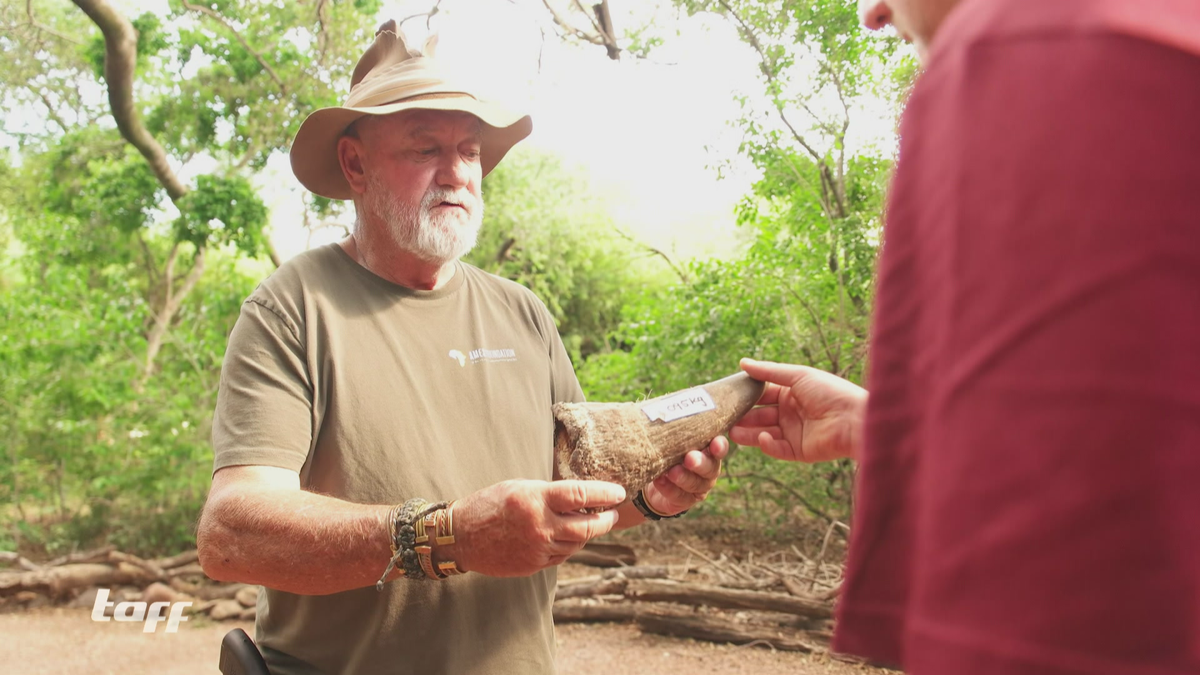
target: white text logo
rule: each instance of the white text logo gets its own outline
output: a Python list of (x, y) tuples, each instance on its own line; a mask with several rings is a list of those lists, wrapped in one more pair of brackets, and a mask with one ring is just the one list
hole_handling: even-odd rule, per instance
[(481, 361), (493, 362), (516, 361), (515, 349), (481, 349), (470, 350), (469, 355), (472, 364)]
[[(111, 620), (106, 614), (107, 608), (115, 606), (112, 618), (119, 622), (136, 622), (145, 621), (143, 633), (154, 633), (159, 622), (167, 620), (166, 633), (177, 633), (179, 622), (189, 620), (183, 614), (184, 609), (192, 605), (192, 602), (155, 602), (148, 605), (144, 602), (124, 602), (116, 603), (108, 601), (110, 589), (99, 589), (93, 608), (92, 621), (105, 622)], [(164, 616), (163, 613), (169, 605), (169, 616)]]

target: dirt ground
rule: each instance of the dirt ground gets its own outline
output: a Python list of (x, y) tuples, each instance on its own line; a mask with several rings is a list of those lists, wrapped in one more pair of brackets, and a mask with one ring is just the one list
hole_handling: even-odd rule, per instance
[[(92, 623), (88, 609), (50, 608), (0, 615), (0, 649), (4, 654), (3, 671), (9, 675), (216, 675), (220, 641), (226, 632), (240, 626), (252, 634), (254, 629), (250, 623), (219, 623), (197, 620), (182, 623), (178, 633), (166, 634), (161, 626), (156, 634), (144, 634), (140, 623)], [(776, 675), (861, 675), (886, 672), (834, 661), (824, 656), (814, 656), (646, 635), (630, 624), (570, 624), (557, 627), (559, 648), (558, 667), (561, 675), (690, 675), (710, 673)]]

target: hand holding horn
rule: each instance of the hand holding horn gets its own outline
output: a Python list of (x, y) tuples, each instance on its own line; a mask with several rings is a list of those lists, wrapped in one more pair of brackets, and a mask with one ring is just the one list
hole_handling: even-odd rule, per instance
[[(679, 464), (690, 452), (704, 449), (715, 438), (727, 432), (760, 398), (765, 384), (742, 372), (701, 386), (636, 403), (558, 403), (553, 408), (556, 427), (555, 444), (555, 464), (561, 478), (602, 480), (622, 485), (631, 496)], [(699, 467), (704, 463), (701, 457), (691, 461)], [(664, 492), (669, 490), (668, 483), (660, 483)]]
[(757, 408), (745, 415), (731, 431), (731, 440), (742, 445), (759, 447), (769, 456), (789, 461), (814, 462), (857, 457), (860, 450), (868, 394), (865, 389), (830, 373), (806, 366), (742, 359), (741, 366), (747, 373), (768, 383)]

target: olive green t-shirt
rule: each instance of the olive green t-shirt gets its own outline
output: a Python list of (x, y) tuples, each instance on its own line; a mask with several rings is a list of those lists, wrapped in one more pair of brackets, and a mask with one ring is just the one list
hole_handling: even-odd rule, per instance
[[(265, 465), (298, 470), (303, 488), (357, 503), (394, 504), (417, 496), (431, 501), (457, 499), (499, 481), (518, 478), (548, 480), (552, 478), (552, 404), (584, 398), (552, 319), (544, 305), (526, 288), (460, 262), (452, 279), (441, 290), (417, 291), (390, 283), (355, 263), (340, 246), (332, 245), (303, 254), (283, 265), (248, 297), (230, 337), (213, 424), (214, 466)], [(275, 675), (418, 673), (425, 675), (553, 673), (555, 646), (551, 611), (556, 575), (552, 569), (524, 578), (498, 579), (470, 573), (439, 582), (394, 581), (379, 594), (374, 586), (326, 596), (303, 596), (266, 589), (260, 599), (255, 636)]]

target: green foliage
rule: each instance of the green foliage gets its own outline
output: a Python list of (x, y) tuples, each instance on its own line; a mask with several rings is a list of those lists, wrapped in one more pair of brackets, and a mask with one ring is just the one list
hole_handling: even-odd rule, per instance
[(187, 545), (212, 458), (208, 446), (208, 427), (226, 335), (254, 281), (237, 272), (232, 259), (223, 258), (211, 266), (200, 288), (184, 303), (155, 377), (139, 392), (135, 384), (141, 371), (147, 301), (134, 290), (143, 285), (137, 263), (111, 264), (99, 270), (72, 262), (60, 263), (35, 240), (32, 249), (20, 261), (30, 282), (0, 293), (0, 399), (0, 432), (8, 455), (0, 469), (0, 496), (7, 505), (5, 532), (18, 532), (26, 548), (52, 553), (109, 540), (133, 550), (155, 552)]
[(199, 176), (196, 187), (179, 201), (182, 216), (175, 223), (175, 234), (180, 241), (188, 241), (199, 247), (214, 243), (231, 243), (248, 256), (254, 256), (262, 247), (265, 227), (267, 222), (267, 210), (254, 189), (246, 179), (241, 177), (224, 178), (208, 175)]
[[(6, 103), (36, 110), (45, 122), (5, 126), (19, 146), (19, 158), (0, 164), (0, 418), (0, 547), (50, 554), (107, 541), (131, 550), (159, 553), (188, 546), (211, 471), (210, 426), (226, 336), (256, 278), (245, 275), (243, 261), (264, 251), (268, 212), (251, 179), (273, 153), (286, 149), (301, 120), (315, 107), (331, 103), (369, 33), (377, 3), (324, 3), (319, 12), (300, 4), (218, 0), (190, 10), (174, 1), (169, 11), (130, 17), (138, 36), (134, 89), (136, 106), (175, 171), (197, 158), (212, 169), (195, 176), (189, 190), (171, 200), (149, 162), (116, 131), (103, 90), (105, 46), (102, 34), (78, 8), (62, 0), (37, 4), (36, 19), (49, 30), (15, 24), (0, 34), (6, 64), (0, 83)], [(26, 16), (26, 6), (0, 0), (3, 17)], [(194, 270), (198, 282), (191, 288), (184, 280)], [(168, 320), (159, 340), (159, 318)]]
[(580, 172), (567, 168), (551, 156), (517, 148), (484, 180), (485, 220), (480, 239), (467, 260), (483, 269), (518, 282), (533, 290), (546, 304), (557, 323), (565, 344), (577, 364), (588, 355), (607, 347), (608, 335), (620, 324), (622, 308), (646, 286), (663, 283), (666, 267), (649, 259), (637, 245), (620, 235)]

